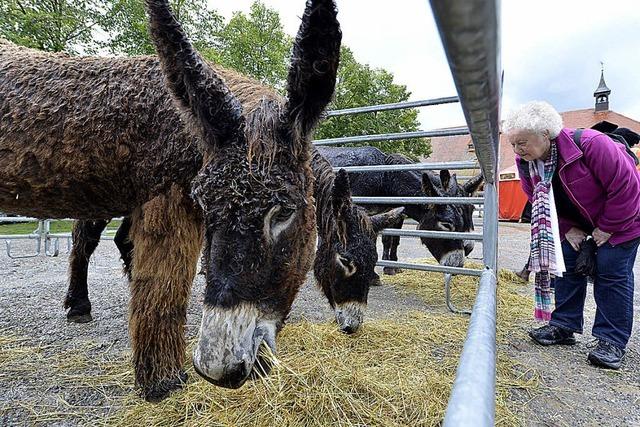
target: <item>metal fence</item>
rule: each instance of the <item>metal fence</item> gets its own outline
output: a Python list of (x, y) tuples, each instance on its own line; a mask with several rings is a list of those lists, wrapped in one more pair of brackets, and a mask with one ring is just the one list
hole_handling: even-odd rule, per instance
[(497, 196), (499, 148), (499, 123), (501, 88), (500, 42), (499, 21), (499, 0), (431, 0), (432, 8), (476, 152), (485, 180), (483, 242), (483, 254), (485, 269), (482, 274), (464, 346), (444, 421), (444, 426), (490, 426), (494, 424), (495, 410), (496, 339), (496, 302), (498, 231), (498, 200)]
[[(49, 219), (44, 220), (28, 217), (12, 217), (0, 216), (0, 224), (13, 223), (34, 223), (34, 230), (26, 234), (0, 234), (0, 240), (5, 240), (5, 249), (7, 256), (14, 259), (29, 258), (35, 257), (41, 255), (52, 257), (58, 256), (60, 251), (60, 240), (66, 240), (66, 251), (69, 252), (72, 246), (72, 236), (70, 232), (58, 233), (51, 232), (51, 226), (54, 221)], [(34, 242), (34, 248), (33, 252), (22, 254), (16, 254), (13, 250), (12, 240), (30, 240)], [(105, 229), (101, 235), (101, 240), (114, 240), (114, 230)], [(72, 222), (72, 219), (56, 220), (61, 221)], [(123, 218), (114, 218), (115, 221)]]

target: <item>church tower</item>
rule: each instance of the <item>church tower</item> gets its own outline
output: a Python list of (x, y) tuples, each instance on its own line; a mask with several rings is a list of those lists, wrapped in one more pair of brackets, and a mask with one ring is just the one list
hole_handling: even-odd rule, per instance
[(609, 97), (611, 90), (607, 86), (604, 79), (604, 72), (602, 67), (600, 82), (598, 88), (594, 91), (595, 103), (595, 111), (609, 111)]

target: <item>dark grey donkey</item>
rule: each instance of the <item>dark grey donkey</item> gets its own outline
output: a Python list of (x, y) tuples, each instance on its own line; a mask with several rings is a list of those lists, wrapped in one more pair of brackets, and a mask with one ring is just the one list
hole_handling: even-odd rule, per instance
[[(420, 197), (463, 197), (470, 196), (478, 190), (483, 181), (482, 175), (477, 175), (462, 185), (458, 184), (455, 173), (452, 177), (448, 170), (442, 170), (439, 176), (430, 172), (419, 173), (414, 171), (392, 172), (366, 172), (350, 174), (351, 189), (353, 196)], [(474, 207), (470, 205), (366, 205), (370, 214), (379, 213), (400, 206), (404, 206), (404, 214), (418, 222), (418, 229), (425, 230), (468, 232), (474, 229), (472, 218)], [(341, 148), (329, 147), (319, 147), (318, 151), (335, 167), (379, 165), (409, 164), (414, 162), (400, 154), (386, 154), (374, 147)], [(422, 242), (441, 265), (462, 267), (466, 256), (474, 249), (473, 241), (432, 239), (422, 238)], [(395, 236), (383, 236), (383, 260), (397, 261), (397, 249), (400, 238)], [(385, 267), (384, 274), (396, 274), (398, 269)], [(391, 228), (402, 228), (404, 218), (400, 218)]]

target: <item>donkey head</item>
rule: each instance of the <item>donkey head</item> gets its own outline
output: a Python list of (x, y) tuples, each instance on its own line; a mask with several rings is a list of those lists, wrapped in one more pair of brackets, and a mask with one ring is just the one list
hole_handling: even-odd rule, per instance
[(334, 222), (331, 232), (321, 232), (314, 270), (315, 276), (335, 313), (336, 320), (341, 330), (346, 333), (352, 333), (358, 330), (363, 320), (370, 286), (380, 280), (374, 270), (378, 257), (376, 247), (377, 234), (401, 216), (403, 208), (370, 217), (363, 208), (357, 206), (352, 203), (350, 186), (347, 173), (342, 169), (337, 174), (334, 181), (331, 203), (332, 215)]
[(260, 347), (266, 344), (274, 353), (276, 336), (289, 312), (294, 298), (312, 263), (315, 240), (315, 212), (313, 204), (313, 179), (310, 166), (310, 134), (332, 96), (335, 84), (341, 35), (333, 0), (312, 0), (308, 2), (294, 47), (286, 101), (269, 91), (239, 102), (237, 93), (231, 91), (214, 67), (202, 60), (169, 10), (168, 0), (147, 0), (151, 32), (159, 55), (165, 82), (191, 131), (202, 142), (203, 166), (192, 184), (192, 195), (202, 209), (206, 236), (205, 255), (208, 261), (202, 322), (192, 360), (197, 372), (216, 385), (234, 388), (241, 386), (252, 373), (268, 372), (268, 366), (259, 354)]
[[(422, 230), (452, 231), (459, 232), (468, 232), (474, 230), (472, 218), (474, 208), (473, 205), (446, 205), (434, 204), (427, 207), (418, 228)], [(448, 170), (441, 170), (439, 177), (427, 172), (423, 173), (422, 180), (423, 191), (429, 197), (468, 197), (478, 190), (483, 181), (481, 174), (474, 177), (462, 185), (459, 185), (455, 174), (451, 175)], [(473, 241), (452, 240), (421, 238), (422, 242), (441, 265), (457, 267), (463, 267), (465, 258), (473, 249)]]

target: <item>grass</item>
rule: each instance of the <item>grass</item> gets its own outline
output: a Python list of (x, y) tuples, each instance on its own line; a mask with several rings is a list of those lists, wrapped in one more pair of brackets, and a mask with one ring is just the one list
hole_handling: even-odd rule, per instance
[[(14, 235), (29, 234), (33, 232), (37, 229), (37, 223), (33, 222), (24, 222), (20, 223), (0, 224), (0, 234), (7, 235)], [(51, 222), (50, 232), (55, 233), (67, 233), (71, 232), (73, 223), (72, 221), (64, 220), (55, 220)], [(121, 220), (114, 220), (109, 223), (107, 227), (107, 231), (115, 231), (121, 225)]]

